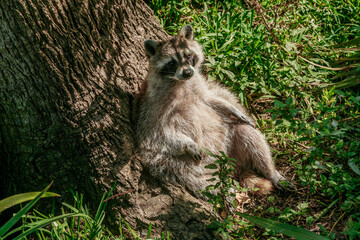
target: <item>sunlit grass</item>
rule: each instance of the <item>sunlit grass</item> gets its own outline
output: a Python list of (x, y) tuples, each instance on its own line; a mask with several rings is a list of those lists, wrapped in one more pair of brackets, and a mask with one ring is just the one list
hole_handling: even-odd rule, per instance
[(257, 120), (258, 126), (266, 135), (272, 146), (275, 160), (280, 162), (285, 160), (295, 174), (298, 187), (307, 189), (306, 201), (314, 201), (323, 204), (323, 210), (317, 214), (322, 217), (316, 219), (304, 211), (300, 212), (287, 207), (281, 216), (289, 216), (281, 220), (292, 223), (294, 217), (306, 219), (307, 224), (312, 225), (329, 218), (337, 209), (342, 213), (337, 220), (326, 227), (320, 224), (320, 231), (333, 239), (346, 236), (349, 240), (360, 236), (360, 153), (360, 92), (359, 88), (360, 64), (360, 0), (347, 0), (277, 1), (273, 0), (257, 1), (209, 1), (203, 0), (169, 1), (153, 0), (148, 2), (169, 34), (176, 34), (185, 24), (191, 24), (196, 32), (196, 39), (202, 44), (206, 57), (205, 65), (210, 80), (220, 81), (232, 89)]

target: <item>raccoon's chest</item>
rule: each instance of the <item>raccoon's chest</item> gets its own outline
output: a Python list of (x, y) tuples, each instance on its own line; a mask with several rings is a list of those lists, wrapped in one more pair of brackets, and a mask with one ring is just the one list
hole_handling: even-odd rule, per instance
[(180, 102), (173, 107), (170, 122), (172, 122), (175, 129), (176, 127), (176, 131), (181, 133), (191, 138), (201, 147), (209, 150), (215, 153), (219, 151), (226, 151), (226, 141), (228, 134), (228, 129), (226, 125), (220, 115), (209, 106), (200, 98), (193, 99), (186, 99), (186, 101)]

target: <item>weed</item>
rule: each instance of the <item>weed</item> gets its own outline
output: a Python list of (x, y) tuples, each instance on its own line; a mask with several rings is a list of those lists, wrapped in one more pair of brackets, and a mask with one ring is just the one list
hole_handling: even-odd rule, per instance
[[(302, 189), (298, 200), (293, 202), (283, 200), (284, 206), (278, 207), (275, 214), (283, 221), (316, 229), (332, 238), (359, 238), (360, 186), (360, 127), (359, 56), (359, 42), (360, 2), (356, 0), (336, 0), (332, 1), (318, 0), (309, 1), (245, 0), (218, 1), (206, 0), (186, 0), (181, 4), (176, 1), (153, 0), (148, 2), (167, 31), (171, 34), (178, 32), (184, 24), (191, 24), (196, 32), (197, 39), (203, 46), (207, 59), (205, 65), (210, 80), (220, 81), (232, 89), (242, 103), (249, 108), (274, 148), (275, 158), (278, 165), (291, 168), (298, 185)], [(296, 207), (305, 202), (310, 204), (308, 208), (301, 210)]]

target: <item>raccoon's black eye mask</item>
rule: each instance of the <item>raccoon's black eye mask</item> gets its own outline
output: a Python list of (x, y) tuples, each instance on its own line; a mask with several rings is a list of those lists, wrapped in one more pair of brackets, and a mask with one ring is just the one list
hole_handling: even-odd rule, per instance
[(172, 59), (169, 63), (165, 64), (165, 66), (161, 69), (160, 74), (164, 76), (174, 75), (178, 67), (178, 62), (176, 60)]

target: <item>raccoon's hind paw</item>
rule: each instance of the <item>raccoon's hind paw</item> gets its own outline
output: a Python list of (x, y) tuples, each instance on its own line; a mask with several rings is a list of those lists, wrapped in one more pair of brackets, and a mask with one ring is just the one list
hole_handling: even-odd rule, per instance
[(273, 181), (273, 183), (276, 188), (281, 191), (291, 191), (295, 190), (295, 187), (293, 183), (286, 179), (286, 178), (283, 177), (277, 180), (278, 181)]

